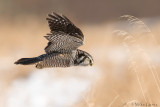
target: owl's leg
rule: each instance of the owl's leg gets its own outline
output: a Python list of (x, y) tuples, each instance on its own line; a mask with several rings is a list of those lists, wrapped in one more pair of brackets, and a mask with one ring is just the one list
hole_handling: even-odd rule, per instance
[(35, 68), (36, 67), (38, 69), (42, 69), (43, 68), (41, 64), (36, 64)]

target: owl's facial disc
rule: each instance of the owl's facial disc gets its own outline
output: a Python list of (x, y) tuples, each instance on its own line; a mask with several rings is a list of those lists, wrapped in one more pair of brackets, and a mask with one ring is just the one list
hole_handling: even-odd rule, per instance
[(84, 54), (79, 55), (79, 57), (77, 61), (79, 65), (86, 66), (90, 65), (91, 67), (93, 65), (93, 61), (94, 62), (92, 57), (87, 53), (86, 55), (86, 53)]

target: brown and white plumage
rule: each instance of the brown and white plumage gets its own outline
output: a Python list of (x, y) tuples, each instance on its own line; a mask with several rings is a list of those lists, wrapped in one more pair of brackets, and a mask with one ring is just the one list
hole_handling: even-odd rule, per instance
[(42, 69), (40, 68), (55, 67), (61, 67), (80, 66), (80, 65), (83, 66), (92, 65), (93, 61), (93, 60), (92, 56), (87, 53), (87, 52), (77, 49), (79, 47), (82, 45), (83, 45), (84, 37), (82, 31), (73, 24), (68, 18), (63, 15), (61, 15), (61, 16), (55, 13), (51, 14), (49, 14), (47, 20), (48, 21), (50, 30), (51, 30), (50, 33), (45, 36), (44, 37), (49, 41), (47, 47), (46, 45), (45, 50), (46, 54), (41, 55), (37, 57), (31, 58), (22, 58), (15, 62), (15, 64), (29, 65), (30, 64), (36, 64), (36, 68)]
[(84, 38), (83, 34), (80, 29), (75, 26), (68, 18), (63, 15), (61, 16), (55, 13), (54, 12), (52, 16), (52, 14), (47, 15), (50, 17), (45, 19), (49, 20), (48, 21), (49, 26), (51, 31), (50, 34), (46, 34), (48, 35), (44, 37), (49, 41), (48, 45), (45, 49), (46, 52), (48, 53), (52, 51), (69, 50), (74, 50), (78, 48), (79, 46), (83, 45), (83, 42)]
[(50, 35), (48, 34), (49, 35), (44, 37), (49, 41), (47, 47), (45, 48), (45, 52), (48, 53), (52, 52), (53, 51), (69, 51), (76, 50), (79, 46), (83, 45), (83, 41), (80, 39), (74, 36), (70, 36), (70, 35), (65, 33), (61, 31), (57, 32), (52, 31), (52, 35), (51, 33)]
[(49, 21), (48, 22), (51, 32), (53, 31), (58, 32), (60, 31), (70, 35), (71, 36), (73, 36), (79, 38), (80, 38), (83, 42), (84, 38), (82, 31), (73, 24), (68, 18), (63, 15), (61, 16), (55, 13), (51, 14), (48, 14), (49, 17), (45, 19)]

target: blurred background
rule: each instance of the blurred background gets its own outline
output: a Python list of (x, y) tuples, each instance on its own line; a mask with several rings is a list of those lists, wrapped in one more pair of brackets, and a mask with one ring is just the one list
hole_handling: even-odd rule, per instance
[[(0, 107), (134, 107), (138, 104), (145, 104), (159, 107), (160, 105), (159, 98), (160, 100), (160, 78), (159, 80), (160, 72), (160, 36), (159, 38), (160, 30), (160, 0), (132, 0), (134, 1), (126, 0), (88, 0), (84, 1), (66, 0), (0, 0)], [(48, 13), (51, 13), (56, 12), (60, 14), (64, 14), (66, 16), (77, 26), (82, 30), (85, 37), (85, 45), (79, 48), (91, 53), (94, 59), (94, 66), (90, 67), (51, 68), (39, 70), (34, 67), (34, 65), (28, 66), (14, 65), (14, 62), (20, 58), (25, 57), (32, 57), (40, 55), (44, 53), (43, 49), (47, 44), (47, 40), (43, 36), (50, 32), (47, 21), (45, 19)]]

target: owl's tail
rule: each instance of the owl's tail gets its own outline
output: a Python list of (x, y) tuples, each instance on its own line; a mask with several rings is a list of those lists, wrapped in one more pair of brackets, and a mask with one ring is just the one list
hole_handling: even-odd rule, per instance
[(22, 58), (15, 62), (14, 64), (18, 64), (27, 65), (34, 64), (40, 61), (41, 60), (37, 57), (32, 57), (34, 58)]

